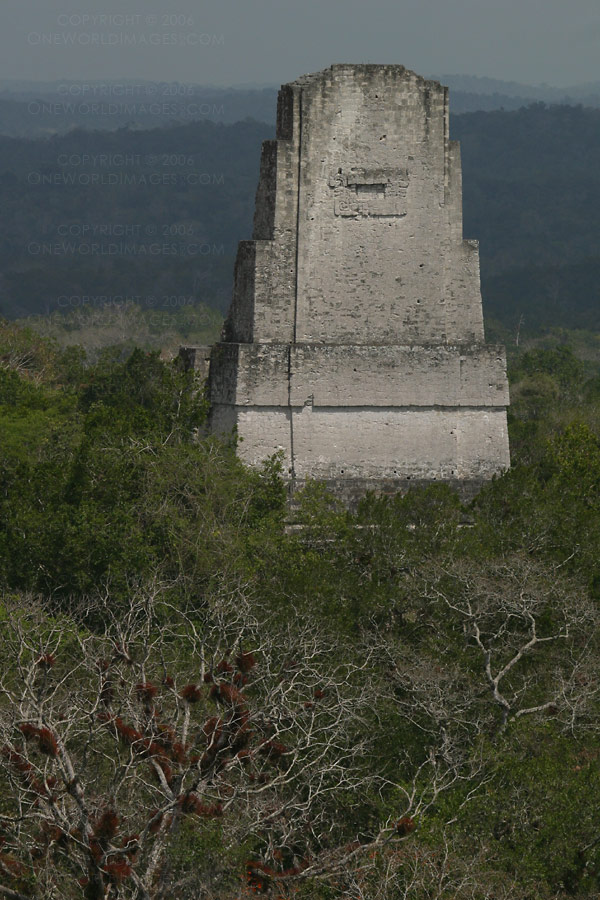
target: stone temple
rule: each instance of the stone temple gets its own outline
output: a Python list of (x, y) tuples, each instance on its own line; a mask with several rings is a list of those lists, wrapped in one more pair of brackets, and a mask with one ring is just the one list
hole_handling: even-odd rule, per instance
[(212, 430), (226, 433), (237, 428), (239, 456), (252, 466), (281, 449), (292, 488), (310, 478), (321, 479), (350, 504), (368, 489), (388, 493), (405, 490), (414, 483), (449, 482), (468, 497), (487, 479), (510, 465), (506, 412), (509, 401), (504, 348), (485, 343), (480, 288), (478, 243), (463, 239), (461, 165), (458, 143), (449, 140), (448, 89), (397, 65), (360, 65), (340, 64), (283, 86), (278, 96), (277, 139), (263, 144), (252, 240), (240, 242), (236, 264), (233, 299), (221, 341), (211, 349), (209, 383)]

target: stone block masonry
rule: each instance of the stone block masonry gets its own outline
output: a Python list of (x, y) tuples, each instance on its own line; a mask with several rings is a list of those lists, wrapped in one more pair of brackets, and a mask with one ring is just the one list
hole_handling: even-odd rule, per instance
[(263, 145), (252, 240), (240, 243), (235, 270), (233, 299), (221, 342), (213, 347), (210, 363), (211, 428), (219, 433), (238, 429), (238, 455), (254, 466), (280, 448), (293, 487), (310, 477), (323, 479), (350, 503), (368, 489), (393, 493), (415, 482), (448, 481), (467, 494), (510, 464), (506, 418), (508, 391), (504, 349), (484, 342), (477, 241), (463, 240), (460, 146), (448, 138), (448, 89), (396, 65), (336, 65), (283, 86), (278, 98), (277, 139)]

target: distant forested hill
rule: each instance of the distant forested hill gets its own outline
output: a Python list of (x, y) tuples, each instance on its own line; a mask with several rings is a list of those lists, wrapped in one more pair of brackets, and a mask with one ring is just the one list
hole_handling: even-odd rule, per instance
[[(223, 313), (228, 307), (237, 241), (250, 237), (261, 141), (274, 135), (271, 125), (247, 120), (230, 125), (200, 121), (149, 130), (75, 131), (42, 139), (0, 138), (0, 314), (11, 317), (117, 302), (134, 302), (141, 306), (175, 307), (203, 301)], [(493, 111), (453, 116), (451, 136), (461, 141), (463, 155), (465, 236), (480, 239), (484, 299), (487, 315), (513, 332), (520, 321), (530, 332), (553, 325), (600, 330), (599, 262), (600, 228), (600, 110), (538, 103), (516, 111)]]
[[(536, 85), (469, 75), (444, 74), (431, 76), (451, 88), (451, 97), (466, 95), (484, 97), (506, 97), (512, 100), (520, 99), (522, 106), (534, 101), (558, 104), (575, 104), (580, 103), (587, 106), (600, 106), (600, 82), (591, 82), (563, 87), (557, 87), (546, 84)], [(479, 109), (486, 108), (480, 105)]]
[(461, 141), (463, 165), (464, 234), (480, 240), (483, 295), (487, 313), (512, 328), (522, 317), (528, 330), (554, 326), (600, 329), (600, 168), (600, 111), (576, 106), (546, 106), (541, 103), (513, 112), (474, 113), (453, 117), (451, 128), (452, 137)]
[[(108, 82), (68, 83), (31, 87), (21, 90), (0, 90), (0, 134), (15, 137), (43, 137), (53, 134), (62, 134), (77, 128), (89, 130), (115, 130), (122, 128), (150, 129), (200, 120), (231, 124), (249, 118), (274, 124), (276, 113), (277, 87), (241, 89), (212, 88), (174, 83), (159, 83), (121, 84)], [(468, 109), (488, 108), (477, 105)]]
[[(0, 80), (0, 134), (15, 137), (45, 137), (51, 134), (61, 134), (77, 128), (89, 130), (114, 130), (125, 127), (147, 129), (199, 120), (210, 120), (229, 125), (248, 118), (275, 124), (277, 86), (214, 87), (194, 84), (143, 81), (135, 82), (103, 81), (38, 83)], [(557, 88), (546, 85), (531, 85), (463, 75), (433, 75), (434, 79), (450, 86), (450, 106), (453, 114), (501, 109), (514, 110), (538, 101), (600, 107), (600, 82)]]
[(248, 121), (229, 126), (206, 121), (144, 131), (91, 132), (80, 130), (42, 140), (0, 138), (0, 314), (9, 317), (97, 306), (107, 302), (173, 309), (201, 301), (224, 313), (229, 302), (233, 264), (238, 241), (250, 233), (262, 140), (273, 135), (270, 125)]

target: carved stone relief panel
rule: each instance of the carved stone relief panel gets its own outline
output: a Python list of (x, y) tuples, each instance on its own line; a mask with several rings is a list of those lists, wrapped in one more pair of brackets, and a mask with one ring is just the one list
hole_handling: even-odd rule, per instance
[(407, 209), (406, 197), (409, 184), (409, 175), (406, 169), (365, 168), (351, 167), (344, 171), (340, 168), (329, 176), (329, 185), (333, 191), (335, 215), (349, 217), (397, 217), (406, 215)]

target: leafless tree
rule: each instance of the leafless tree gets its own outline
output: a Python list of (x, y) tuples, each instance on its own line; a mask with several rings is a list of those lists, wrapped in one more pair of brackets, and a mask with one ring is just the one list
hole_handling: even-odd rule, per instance
[[(245, 892), (272, 890), (278, 896), (291, 881), (312, 879), (352, 887), (356, 872), (378, 864), (379, 855), (410, 838), (416, 826), (443, 793), (470, 776), (475, 784), (476, 764), (465, 769), (463, 752), (439, 729), (416, 764), (399, 750), (396, 776), (381, 777), (367, 761), (378, 724), (378, 704), (382, 694), (382, 646), (350, 649), (323, 639), (316, 624), (299, 619), (285, 627), (256, 614), (257, 607), (237, 588), (213, 601), (210, 609), (184, 611), (169, 602), (168, 586), (156, 584), (133, 593), (127, 610), (113, 609), (109, 593), (82, 608), (52, 617), (34, 598), (10, 600), (0, 634), (1, 654), (7, 662), (0, 678), (0, 776), (9, 789), (0, 813), (0, 870), (3, 896), (57, 898), (132, 898), (150, 900), (174, 896), (240, 896), (230, 884), (245, 869)], [(359, 805), (378, 792), (395, 796), (393, 811), (368, 829), (352, 829), (352, 818), (340, 813), (339, 802), (345, 795)]]
[[(429, 668), (421, 656), (421, 674), (410, 676), (404, 667), (402, 678), (409, 677), (420, 698), (420, 708), (427, 706), (428, 718), (440, 724), (446, 719), (470, 728), (476, 723), (481, 727), (491, 703), (501, 730), (510, 722), (532, 714), (547, 714), (560, 717), (567, 728), (584, 727), (590, 706), (598, 696), (598, 670), (596, 646), (600, 616), (584, 585), (563, 575), (560, 565), (540, 563), (525, 555), (516, 553), (499, 561), (462, 561), (433, 564), (417, 578), (418, 589), (430, 615), (430, 627), (447, 636), (462, 632), (463, 641), (460, 665), (450, 664), (441, 653), (437, 662)], [(456, 651), (461, 648), (452, 637)]]
[[(260, 889), (281, 897), (298, 880), (326, 881), (348, 897), (466, 897), (504, 897), (503, 888), (481, 867), (469, 868), (453, 843), (452, 818), (446, 824), (447, 854), (454, 859), (451, 875), (412, 835), (445, 793), (456, 789), (466, 805), (489, 779), (474, 737), (503, 729), (525, 716), (551, 715), (566, 729), (593, 727), (598, 678), (594, 645), (599, 613), (576, 583), (519, 555), (499, 562), (438, 562), (412, 575), (416, 640), (410, 645), (397, 635), (371, 630), (361, 646), (348, 647), (326, 640), (313, 620), (280, 625), (238, 586), (198, 608), (183, 610), (169, 601), (169, 585), (154, 584), (133, 592), (127, 609), (113, 609), (110, 593), (76, 610), (53, 615), (35, 598), (6, 599), (0, 646), (5, 665), (0, 677), (0, 777), (6, 788), (0, 807), (0, 897), (155, 899), (175, 896), (239, 896)], [(364, 761), (389, 709), (421, 739), (397, 748), (397, 761), (382, 774)], [(342, 796), (368, 805), (379, 792), (385, 813), (369, 827), (352, 827), (352, 816), (339, 814)], [(234, 881), (245, 870), (243, 887)], [(438, 870), (439, 890), (431, 885)]]
[(363, 666), (333, 661), (330, 648), (308, 624), (276, 631), (258, 622), (241, 596), (225, 597), (210, 618), (170, 606), (164, 591), (156, 586), (133, 596), (128, 610), (113, 611), (109, 595), (69, 616), (50, 617), (34, 599), (12, 603), (1, 632), (2, 658), (7, 661), (0, 679), (0, 768), (11, 799), (2, 805), (0, 867), (4, 896), (68, 897), (72, 896), (157, 898), (169, 896), (192, 881), (211, 891), (211, 872), (177, 872), (176, 845), (182, 829), (217, 832), (224, 847), (247, 844), (260, 849), (254, 876), (271, 859), (278, 877), (291, 877), (314, 865), (313, 854), (336, 838), (331, 799), (343, 791), (361, 792), (368, 779), (358, 762), (366, 751), (364, 716), (373, 703)]

